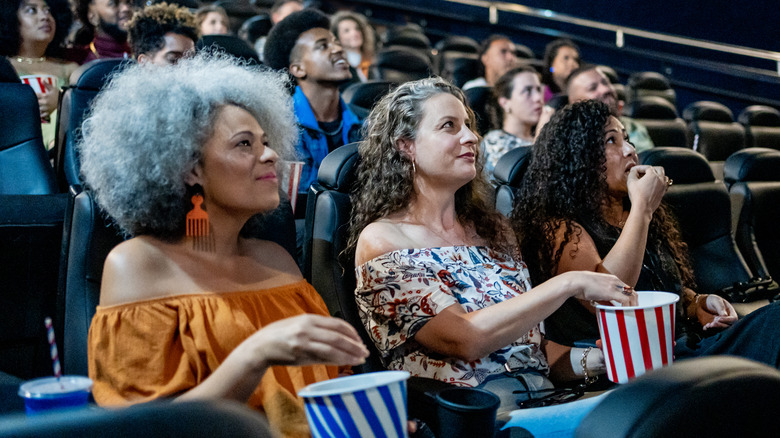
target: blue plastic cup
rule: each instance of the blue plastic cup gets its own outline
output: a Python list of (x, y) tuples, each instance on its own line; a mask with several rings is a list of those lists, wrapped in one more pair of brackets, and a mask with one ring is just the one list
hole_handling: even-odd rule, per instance
[(20, 385), (18, 393), (25, 401), (26, 415), (35, 415), (53, 410), (74, 409), (86, 407), (88, 403), (93, 383), (91, 379), (81, 376), (63, 376), (59, 378), (49, 377), (32, 380)]

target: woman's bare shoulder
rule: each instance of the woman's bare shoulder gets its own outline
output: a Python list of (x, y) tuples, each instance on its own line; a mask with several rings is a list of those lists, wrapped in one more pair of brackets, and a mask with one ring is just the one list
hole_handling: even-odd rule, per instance
[(172, 268), (173, 264), (170, 257), (163, 248), (167, 244), (150, 237), (143, 236), (130, 239), (116, 246), (108, 255), (104, 264), (103, 276), (101, 284), (101, 291), (100, 304), (106, 306), (155, 298), (159, 295), (158, 286), (162, 280), (174, 275)]
[(392, 251), (414, 247), (414, 243), (404, 232), (398, 221), (383, 219), (374, 222), (365, 227), (359, 236), (356, 248), (355, 261), (356, 265), (360, 265), (374, 258)]

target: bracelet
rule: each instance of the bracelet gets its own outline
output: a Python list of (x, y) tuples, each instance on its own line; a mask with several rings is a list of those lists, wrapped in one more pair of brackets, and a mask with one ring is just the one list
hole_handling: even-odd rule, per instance
[(584, 351), (580, 359), (580, 364), (582, 368), (585, 381), (585, 384), (588, 385), (593, 384), (598, 379), (597, 375), (589, 375), (589, 371), (587, 365), (587, 358), (589, 354), (593, 347), (588, 346)]

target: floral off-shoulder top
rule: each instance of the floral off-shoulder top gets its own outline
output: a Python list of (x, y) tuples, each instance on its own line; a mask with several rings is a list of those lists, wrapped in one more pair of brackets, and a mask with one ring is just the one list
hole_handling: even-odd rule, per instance
[(508, 362), (514, 368), (534, 369), (547, 373), (550, 369), (540, 346), (542, 336), (538, 325), (511, 344), (477, 361), (467, 362), (451, 357), (446, 357), (426, 349), (414, 340), (415, 334), (432, 318), (450, 305), (459, 305), (467, 312), (473, 312), (520, 295), (531, 288), (527, 266), (521, 261), (483, 246), (455, 246), (450, 247), (396, 250), (377, 257), (356, 268), (357, 286), (355, 293), (359, 312), (363, 323), (381, 354), (384, 365), (391, 369), (408, 371), (413, 375), (431, 378), (462, 386), (477, 386), (489, 376), (505, 371), (504, 364)]

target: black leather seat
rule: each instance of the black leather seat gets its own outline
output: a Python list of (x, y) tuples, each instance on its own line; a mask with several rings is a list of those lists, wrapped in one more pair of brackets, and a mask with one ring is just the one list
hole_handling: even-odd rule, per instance
[[(666, 174), (675, 182), (663, 198), (670, 205), (679, 222), (683, 241), (687, 242), (699, 293), (715, 293), (726, 295), (723, 290), (739, 283), (748, 283), (751, 279), (751, 273), (737, 247), (731, 232), (731, 208), (729, 194), (724, 183), (716, 181), (707, 160), (700, 154), (687, 148), (665, 147), (658, 147), (643, 152), (639, 155), (640, 163), (664, 167)], [(740, 301), (738, 296), (726, 296), (733, 301)]]
[(766, 148), (749, 148), (737, 152), (727, 159), (724, 169), (725, 181), (729, 185), (734, 217), (736, 221), (735, 235), (737, 244), (752, 270), (761, 278), (780, 279), (780, 212), (780, 151)]
[(387, 30), (382, 40), (384, 49), (405, 49), (413, 51), (422, 55), (431, 61), (433, 55), (430, 40), (425, 34), (423, 28), (415, 24), (405, 24), (407, 25), (396, 26)]
[(671, 103), (676, 106), (676, 92), (672, 88), (668, 79), (663, 75), (659, 73), (650, 71), (644, 71), (630, 75), (627, 82), (627, 99), (629, 102), (641, 97), (650, 96), (656, 96), (661, 97), (667, 100)]
[(678, 116), (676, 108), (667, 100), (657, 96), (645, 96), (632, 101), (623, 109), (623, 114), (633, 119), (647, 128), (649, 134), (655, 146), (671, 146), (684, 147), (688, 146), (687, 135), (687, 127), (684, 120)]
[(348, 237), (348, 227), (351, 211), (350, 193), (356, 177), (355, 173), (360, 160), (357, 142), (341, 147), (330, 153), (322, 162), (318, 175), (318, 181), (309, 189), (306, 223), (306, 234), (304, 246), (304, 274), (324, 300), (331, 314), (345, 320), (355, 327), (371, 353), (368, 362), (355, 368), (357, 372), (374, 371), (384, 369), (380, 362), (378, 352), (363, 326), (358, 313), (354, 294), (356, 283), (354, 272), (354, 258), (350, 256), (342, 256)]
[(461, 53), (470, 53), (475, 54), (479, 53), (480, 44), (475, 40), (467, 36), (457, 35), (449, 35), (436, 43), (434, 47), (437, 53), (441, 54), (442, 52), (453, 51)]
[(600, 71), (607, 77), (611, 84), (619, 84), (620, 82), (619, 77), (616, 71), (612, 67), (604, 65), (598, 65), (597, 68)]
[(505, 216), (509, 217), (512, 212), (515, 203), (516, 191), (520, 186), (525, 173), (530, 163), (532, 155), (532, 146), (518, 147), (508, 152), (499, 159), (494, 170), (494, 179), (497, 185), (496, 190), (495, 201), (496, 209)]
[(780, 150), (780, 111), (772, 107), (761, 105), (754, 105), (746, 108), (741, 112), (738, 118), (739, 123), (745, 127), (746, 133), (746, 147), (759, 147), (770, 148)]
[(64, 192), (68, 190), (68, 186), (81, 184), (79, 156), (75, 146), (78, 141), (79, 130), (91, 102), (108, 80), (113, 72), (120, 71), (127, 62), (132, 62), (121, 59), (97, 59), (81, 66), (71, 75), (69, 87), (62, 93), (58, 107), (57, 140), (57, 154), (55, 158), (55, 172), (59, 189)]
[(262, 63), (255, 49), (242, 39), (233, 35), (204, 35), (196, 42), (196, 49), (199, 51), (207, 50), (208, 51), (223, 51), (228, 54), (245, 61), (250, 65), (261, 65)]
[(694, 150), (701, 153), (710, 161), (724, 161), (733, 153), (745, 147), (745, 130), (743, 126), (733, 121), (733, 115), (730, 109), (720, 103), (711, 101), (699, 101), (691, 104), (683, 110), (683, 117), (688, 124), (688, 136), (690, 147)]
[(438, 75), (451, 82), (456, 86), (461, 87), (467, 82), (479, 76), (482, 66), (478, 54), (450, 51), (437, 54), (438, 70)]
[(492, 87), (486, 86), (475, 86), (464, 91), (468, 105), (474, 111), (476, 118), (477, 133), (483, 136), (490, 130), (491, 121), (489, 116), (488, 107), (492, 92)]
[(575, 433), (576, 438), (622, 437), (626, 438), (663, 437), (771, 437), (777, 434), (777, 414), (780, 410), (780, 371), (771, 367), (741, 358), (725, 356), (713, 356), (682, 361), (668, 367), (653, 371), (617, 388), (610, 393), (582, 420)]
[(21, 83), (18, 75), (16, 71), (13, 67), (9, 60), (5, 57), (0, 57), (0, 83)]
[(392, 82), (376, 80), (369, 80), (371, 81), (353, 83), (344, 90), (341, 95), (343, 100), (351, 106), (356, 106), (367, 112), (386, 94), (398, 84)]
[(219, 401), (153, 402), (120, 409), (85, 409), (76, 411), (56, 412), (36, 417), (34, 421), (23, 414), (0, 416), (0, 437), (4, 438), (63, 437), (93, 438), (112, 437), (187, 437), (192, 438), (246, 437), (269, 438), (275, 436), (271, 431), (266, 420), (260, 413), (238, 403), (224, 400)]
[(431, 75), (432, 69), (431, 61), (428, 57), (413, 49), (398, 46), (391, 48), (387, 48), (379, 51), (375, 56), (374, 62), (369, 68), (369, 79), (379, 80), (391, 82), (399, 84), (428, 77)]
[(20, 83), (0, 83), (0, 142), (0, 195), (36, 195), (57, 193), (53, 169), (49, 161), (43, 142), (41, 131), (40, 113), (36, 95), (30, 86)]

